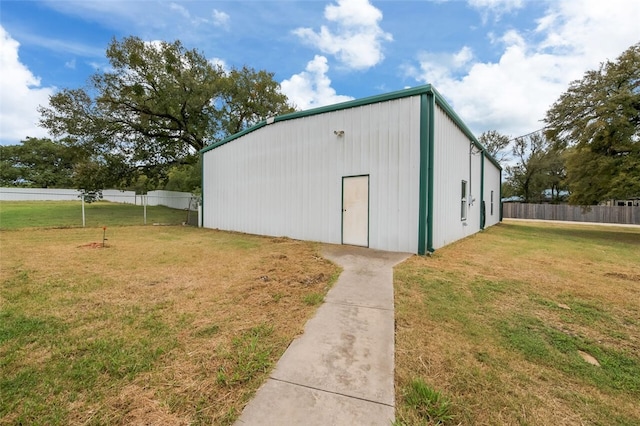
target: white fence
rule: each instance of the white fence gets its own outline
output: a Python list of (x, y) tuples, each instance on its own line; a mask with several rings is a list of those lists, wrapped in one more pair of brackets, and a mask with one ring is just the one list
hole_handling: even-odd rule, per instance
[[(151, 191), (144, 195), (138, 195), (133, 191), (103, 190), (103, 199), (107, 201), (127, 204), (155, 206), (164, 206), (176, 209), (184, 209), (197, 210), (197, 204), (193, 202), (195, 198), (193, 194), (187, 192), (167, 191), (163, 190)], [(80, 193), (78, 190), (70, 189), (34, 188), (16, 188), (2, 187), (0, 190), (0, 201), (78, 201)]]
[(4, 188), (0, 188), (0, 201), (54, 201), (75, 200), (79, 200), (78, 196), (79, 194), (78, 190), (68, 189), (29, 188)]

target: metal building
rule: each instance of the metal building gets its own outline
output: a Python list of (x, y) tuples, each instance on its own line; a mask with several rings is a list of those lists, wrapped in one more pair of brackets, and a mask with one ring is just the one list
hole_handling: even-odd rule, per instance
[(424, 254), (499, 222), (501, 169), (498, 163), (489, 155), (438, 92), (429, 85), (271, 118), (202, 150), (203, 182), (202, 227), (339, 244), (350, 244), (384, 250)]

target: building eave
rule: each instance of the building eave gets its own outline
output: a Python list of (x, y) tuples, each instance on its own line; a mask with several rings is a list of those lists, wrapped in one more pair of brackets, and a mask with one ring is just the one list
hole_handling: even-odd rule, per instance
[(469, 129), (437, 90), (432, 85), (428, 84), (392, 92), (339, 103), (291, 113), (261, 121), (253, 126), (202, 149), (199, 153), (203, 154), (226, 144), (269, 125), (290, 120), (359, 107), (372, 104), (425, 94), (433, 95), (436, 103), (443, 109), (470, 140), (498, 169), (502, 170), (500, 164), (487, 152), (485, 147), (480, 143)]

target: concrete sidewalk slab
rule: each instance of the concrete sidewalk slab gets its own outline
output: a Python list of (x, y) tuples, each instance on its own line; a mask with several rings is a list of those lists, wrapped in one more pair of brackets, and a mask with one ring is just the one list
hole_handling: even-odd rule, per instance
[(393, 368), (394, 340), (381, 337), (393, 335), (393, 311), (327, 303), (306, 326), (303, 335), (292, 343), (270, 377), (274, 379), (354, 397), (392, 406), (394, 405)]
[(237, 423), (244, 425), (298, 424), (313, 425), (350, 425), (354, 424), (389, 425), (394, 419), (394, 349), (393, 266), (412, 255), (404, 253), (391, 253), (349, 246), (328, 246), (323, 246), (323, 255), (343, 267), (343, 272), (312, 319), (307, 322), (303, 335), (292, 342), (269, 378), (243, 412)]
[(279, 425), (343, 425), (347, 426), (380, 424), (389, 426), (393, 419), (393, 409), (388, 406), (298, 385), (269, 379), (260, 389), (257, 395), (246, 408), (237, 424), (246, 425)]

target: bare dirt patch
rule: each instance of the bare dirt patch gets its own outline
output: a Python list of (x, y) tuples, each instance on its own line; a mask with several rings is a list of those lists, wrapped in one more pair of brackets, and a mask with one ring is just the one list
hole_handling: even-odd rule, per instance
[(92, 242), (90, 243), (89, 243), (78, 246), (80, 248), (89, 248), (96, 249), (106, 248), (110, 247), (106, 244), (101, 243), (97, 242)]
[(640, 282), (640, 274), (630, 274), (618, 272), (608, 272), (604, 274), (605, 277), (616, 278), (629, 281)]

